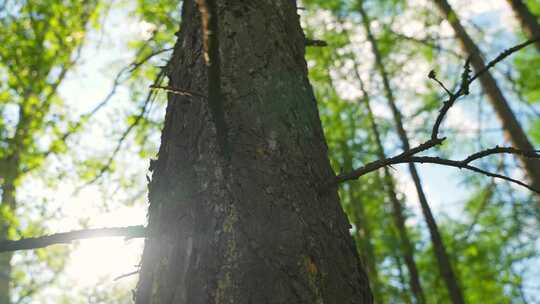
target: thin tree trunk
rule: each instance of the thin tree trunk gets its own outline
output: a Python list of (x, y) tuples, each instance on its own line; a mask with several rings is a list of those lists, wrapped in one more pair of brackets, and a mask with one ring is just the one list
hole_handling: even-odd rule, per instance
[(373, 245), (371, 241), (372, 237), (371, 230), (368, 224), (368, 220), (366, 217), (363, 202), (356, 199), (353, 197), (351, 189), (350, 196), (351, 204), (355, 204), (354, 210), (356, 219), (354, 223), (357, 230), (356, 237), (357, 235), (357, 242), (361, 259), (366, 270), (374, 297), (374, 303), (382, 303), (381, 283), (379, 279), (378, 274), (375, 255)]
[[(529, 10), (526, 4), (523, 0), (507, 0), (510, 5), (511, 6), (525, 33), (529, 38), (529, 39), (540, 38), (540, 24), (537, 17)], [(540, 41), (538, 41), (534, 44), (536, 48), (540, 53)]]
[[(488, 71), (479, 76), (481, 84), (501, 123), (504, 131), (509, 141), (516, 147), (523, 150), (530, 151), (535, 150), (514, 114), (507, 101), (492, 75)], [(434, 0), (442, 13), (447, 19), (455, 31), (464, 51), (468, 53), (471, 59), (471, 63), (476, 71), (482, 70), (485, 66), (481, 51), (476, 45), (461, 24), (457, 15), (447, 1), (443, 0)], [(520, 160), (531, 183), (534, 188), (540, 189), (540, 160), (520, 156)]]
[[(23, 139), (23, 135), (26, 131), (26, 116), (20, 106), (19, 111), (19, 119), (14, 137), (8, 141), (12, 144), (6, 151), (11, 151), (11, 155), (0, 160), (0, 181), (2, 181), (1, 189), (2, 191), (0, 206), (2, 210), (2, 214), (0, 214), (0, 240), (5, 240), (9, 237), (8, 232), (12, 228), (13, 220), (11, 217), (15, 211), (17, 206), (16, 195), (16, 183), (20, 178), (20, 151), (24, 150)], [(11, 278), (12, 268), (11, 264), (13, 253), (11, 252), (0, 253), (0, 304), (7, 304), (11, 303)]]
[[(389, 171), (388, 167), (384, 167), (383, 170), (384, 174), (383, 178), (386, 190), (392, 206), (392, 214), (401, 243), (401, 247), (406, 266), (409, 273), (409, 283), (417, 303), (425, 303), (425, 297), (421, 285), (418, 271), (414, 256), (414, 246), (409, 238), (406, 226), (402, 203), (398, 199), (392, 175)], [(375, 138), (375, 142), (377, 147), (377, 152), (379, 159), (386, 159), (386, 154), (381, 139), (378, 127), (375, 120), (371, 107), (369, 97), (363, 88), (364, 95), (363, 100), (366, 107), (372, 132)], [(360, 76), (357, 73), (358, 80), (361, 82)]]
[[(225, 303), (372, 303), (367, 277), (361, 267), (346, 217), (339, 204), (336, 188), (321, 193), (321, 186), (333, 178), (315, 99), (307, 77), (307, 69), (304, 57), (304, 36), (300, 27), (295, 1), (279, 0), (224, 1), (217, 1), (217, 34), (219, 45), (223, 114), (227, 132), (219, 132), (206, 98), (193, 97), (170, 94), (158, 159), (154, 164), (153, 178), (149, 186), (149, 236), (146, 240), (135, 303), (187, 303), (192, 304)], [(204, 63), (200, 15), (194, 0), (187, 0), (183, 2), (181, 30), (173, 56), (168, 66), (169, 86), (191, 92), (207, 92), (209, 76)], [(222, 145), (216, 134), (226, 135), (230, 150), (227, 157)]]
[[(352, 184), (345, 190), (348, 197), (351, 211), (349, 212), (353, 214), (354, 224), (356, 227), (356, 243), (360, 257), (361, 262), (367, 274), (374, 299), (374, 303), (384, 303), (382, 300), (381, 283), (379, 279), (377, 268), (375, 251), (372, 242), (372, 232), (370, 228), (369, 221), (370, 220), (365, 213), (364, 203), (361, 198), (354, 190), (354, 186)], [(353, 157), (350, 150), (345, 141), (341, 141), (340, 145), (343, 152), (343, 161), (342, 165), (344, 170), (351, 170), (353, 163)], [(352, 130), (356, 128), (353, 123)]]
[(411, 299), (408, 292), (407, 291), (405, 286), (407, 285), (406, 282), (404, 275), (401, 258), (398, 253), (391, 255), (394, 259), (397, 266), (398, 272), (398, 278), (401, 285), (400, 292), (403, 303), (411, 303)]
[[(372, 241), (372, 231), (370, 228), (370, 218), (366, 216), (364, 205), (360, 191), (355, 191), (355, 184), (351, 184), (347, 187), (343, 187), (349, 200), (350, 210), (349, 214), (351, 214), (356, 228), (356, 243), (362, 264), (367, 274), (374, 299), (374, 303), (383, 303), (382, 284), (378, 275), (375, 251)], [(347, 143), (347, 140), (344, 140), (339, 143), (343, 156), (342, 163), (342, 169), (346, 171), (352, 170), (354, 160), (350, 148)], [(350, 118), (352, 132), (356, 131), (355, 119), (352, 115)]]
[[(409, 170), (415, 186), (425, 221), (426, 221), (437, 260), (439, 269), (447, 287), (452, 303), (456, 304), (460, 304), (464, 303), (463, 295), (453, 270), (435, 219), (432, 213), (423, 189), (420, 177), (413, 163), (409, 163)], [(398, 134), (404, 150), (409, 150), (410, 146), (408, 138), (401, 118), (402, 116), (396, 104), (385, 67), (376, 40), (371, 31), (370, 20), (366, 12), (362, 6), (361, 0), (359, 2), (359, 9), (369, 42), (370, 41), (375, 58), (375, 65), (381, 76), (383, 81), (383, 86), (386, 96), (388, 102), (392, 112)]]
[[(0, 304), (10, 303), (11, 295), (10, 291), (11, 269), (11, 260), (13, 256), (13, 252), (7, 252), (3, 253), (0, 253)], [(16, 206), (15, 187), (15, 180), (11, 174), (6, 174), (2, 172), (3, 183), (1, 187), (2, 191), (0, 208), (2, 208), (5, 212), (10, 213), (14, 211)], [(8, 238), (8, 233), (11, 223), (9, 218), (2, 217), (0, 220), (0, 239), (4, 240)]]

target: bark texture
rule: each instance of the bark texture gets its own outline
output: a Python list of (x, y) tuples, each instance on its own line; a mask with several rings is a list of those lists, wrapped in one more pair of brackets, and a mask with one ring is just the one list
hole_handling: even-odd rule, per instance
[[(526, 4), (523, 0), (508, 0), (508, 2), (512, 8), (524, 31), (527, 36), (532, 39), (540, 38), (540, 24), (537, 17), (529, 10)], [(534, 44), (536, 48), (540, 53), (540, 41), (538, 41)]]
[[(320, 194), (319, 187), (334, 176), (328, 161), (327, 150), (313, 93), (307, 78), (307, 69), (304, 57), (304, 39), (294, 1), (287, 0), (217, 1), (217, 13), (222, 98), (230, 155), (224, 158), (220, 152), (216, 129), (206, 99), (170, 94), (158, 160), (151, 166), (154, 170), (149, 196), (149, 236), (146, 240), (135, 303), (187, 303), (191, 304), (224, 303), (371, 303), (372, 299), (366, 275), (361, 268), (355, 246), (349, 233), (349, 224), (340, 206), (336, 189)], [(185, 0), (181, 28), (173, 56), (168, 66), (170, 86), (193, 92), (206, 92), (208, 88), (207, 72), (204, 64), (200, 16), (194, 0)]]
[[(479, 77), (482, 87), (498, 117), (507, 138), (518, 149), (529, 151), (535, 150), (513, 112), (509, 104), (491, 73), (488, 70)], [(470, 56), (472, 65), (476, 71), (480, 71), (486, 66), (480, 50), (468, 34), (460, 22), (458, 16), (446, 0), (434, 0), (434, 1), (453, 28), (464, 51)], [(540, 160), (521, 156), (520, 160), (530, 181), (533, 188), (540, 189)]]
[[(423, 188), (420, 176), (416, 168), (415, 163), (408, 163), (409, 170), (417, 192), (422, 212), (429, 231), (439, 270), (448, 290), (449, 296), (453, 304), (463, 304), (464, 300), (462, 291), (453, 269), (443, 241)], [(402, 119), (402, 115), (397, 106), (383, 60), (380, 52), (378, 48), (377, 41), (371, 31), (369, 16), (362, 6), (362, 1), (360, 1), (359, 8), (363, 23), (375, 57), (375, 66), (382, 78), (385, 95), (391, 110), (398, 136), (401, 142), (404, 151), (410, 150), (410, 145), (407, 133), (406, 133)]]

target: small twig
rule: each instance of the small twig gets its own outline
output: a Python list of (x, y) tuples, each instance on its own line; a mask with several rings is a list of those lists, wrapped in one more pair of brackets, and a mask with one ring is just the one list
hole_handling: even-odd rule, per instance
[(158, 55), (166, 52), (171, 51), (175, 48), (171, 47), (169, 48), (162, 49), (152, 52), (137, 62), (133, 62), (130, 66), (129, 72), (132, 72), (139, 68), (142, 65), (154, 57)]
[(157, 90), (163, 90), (170, 93), (182, 96), (195, 97), (206, 98), (206, 96), (200, 93), (198, 93), (168, 86), (152, 85), (150, 85), (150, 89)]
[(446, 92), (449, 96), (452, 96), (453, 94), (440, 80), (436, 78), (436, 72), (433, 70), (431, 70), (428, 75), (428, 79), (429, 78), (437, 82)]
[(530, 158), (540, 158), (540, 153), (537, 151), (524, 151), (511, 147), (500, 147), (496, 146), (496, 147), (477, 152), (469, 156), (461, 162), (463, 162), (467, 164), (473, 161), (490, 155), (497, 154), (511, 154), (518, 155)]
[(462, 81), (458, 90), (456, 93), (449, 93), (449, 97), (447, 101), (444, 102), (442, 107), (440, 110), (433, 127), (431, 135), (432, 139), (438, 137), (440, 126), (445, 118), (449, 110), (461, 96), (468, 94), (469, 90), (468, 88), (470, 84), (469, 76), (470, 70), (470, 61), (468, 58), (464, 66), (464, 71), (462, 75)]
[(305, 46), (307, 47), (311, 46), (312, 47), (324, 47), (328, 46), (328, 43), (326, 41), (322, 40), (313, 39), (305, 38)]
[(139, 270), (137, 270), (132, 272), (124, 274), (123, 274), (113, 279), (114, 281), (118, 281), (119, 280), (130, 276), (135, 275), (139, 273)]
[(0, 252), (35, 249), (42, 248), (52, 245), (59, 244), (67, 244), (77, 240), (86, 239), (105, 237), (114, 237), (137, 238), (145, 237), (146, 229), (143, 225), (138, 226), (118, 227), (108, 228), (86, 229), (68, 232), (33, 238), (26, 238), (18, 240), (8, 240), (0, 241)]
[[(77, 193), (87, 186), (92, 184), (99, 180), (111, 167), (115, 158), (120, 151), (124, 142), (132, 131), (145, 116), (147, 112), (149, 105), (153, 102), (156, 95), (152, 90), (147, 95), (147, 96), (141, 108), (139, 114), (135, 118), (133, 122), (124, 131), (118, 140), (114, 149), (110, 155), (107, 160), (101, 167), (98, 172), (91, 180), (86, 182), (82, 185), (75, 189), (74, 193)], [(154, 83), (156, 86), (163, 81), (165, 75), (165, 71), (161, 70), (158, 74)]]
[[(443, 46), (438, 45), (435, 39), (430, 37), (423, 38), (419, 38), (406, 35), (392, 30), (390, 26), (385, 26), (385, 29), (389, 31), (390, 34), (402, 39), (408, 41), (418, 44), (421, 44), (436, 50), (439, 51), (448, 53), (458, 58), (464, 58), (461, 54), (451, 49), (442, 47)], [(455, 39), (455, 37), (437, 37), (438, 40), (447, 39)]]
[[(138, 61), (135, 60), (128, 65), (124, 67), (118, 72), (113, 80), (112, 86), (109, 92), (102, 101), (97, 104), (91, 111), (80, 116), (78, 120), (63, 134), (56, 140), (64, 142), (73, 135), (86, 121), (97, 113), (101, 109), (107, 105), (107, 104), (114, 96), (122, 83), (129, 79), (123, 76), (127, 73), (133, 73), (143, 65), (155, 56), (171, 50), (171, 48), (166, 48), (151, 53), (142, 59)], [(147, 45), (153, 38), (151, 38), (136, 52), (135, 58), (137, 58), (145, 49)], [(54, 151), (50, 149), (40, 154), (42, 158), (47, 158)], [(36, 165), (24, 169), (24, 172), (28, 172), (33, 170), (38, 166)]]
[(538, 41), (540, 41), (540, 37), (538, 37), (524, 42), (508, 49), (499, 54), (496, 58), (490, 61), (485, 67), (480, 70), (471, 78), (471, 82), (473, 81), (493, 67), (498, 63), (514, 53)]

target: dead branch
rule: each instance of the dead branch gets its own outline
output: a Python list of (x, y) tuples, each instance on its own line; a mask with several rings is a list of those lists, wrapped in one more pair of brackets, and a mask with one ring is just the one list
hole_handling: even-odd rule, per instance
[(536, 38), (517, 45), (504, 51), (486, 65), (486, 67), (475, 74), (471, 76), (470, 60), (467, 59), (464, 66), (460, 85), (456, 92), (451, 92), (436, 76), (434, 70), (429, 73), (428, 77), (438, 83), (449, 96), (442, 106), (436, 119), (431, 132), (431, 138), (420, 145), (404, 151), (396, 156), (377, 160), (369, 163), (348, 173), (339, 174), (328, 186), (334, 186), (342, 182), (357, 179), (366, 174), (386, 166), (407, 163), (428, 163), (442, 165), (461, 169), (465, 169), (491, 177), (501, 179), (519, 185), (539, 194), (540, 189), (537, 189), (523, 182), (504, 175), (487, 171), (476, 166), (471, 165), (472, 162), (485, 157), (498, 154), (511, 154), (540, 159), (540, 150), (526, 151), (511, 147), (499, 147), (499, 146), (474, 153), (461, 160), (453, 160), (430, 156), (418, 156), (417, 154), (428, 150), (443, 143), (446, 138), (439, 136), (440, 127), (448, 112), (459, 98), (469, 94), (469, 85), (481, 75), (512, 54), (535, 42), (540, 40), (540, 38)]
[(67, 244), (77, 240), (106, 237), (125, 237), (126, 239), (146, 237), (146, 228), (140, 225), (138, 226), (117, 227), (109, 228), (86, 229), (54, 234), (40, 237), (30, 238), (25, 238), (18, 240), (8, 240), (0, 241), (0, 252), (4, 252), (22, 250), (38, 249), (57, 244)]
[(324, 47), (328, 46), (328, 43), (326, 41), (322, 40), (315, 39), (305, 38), (305, 46), (308, 47)]
[(183, 96), (194, 97), (205, 98), (207, 97), (203, 94), (185, 90), (169, 86), (151, 85), (150, 84), (150, 89), (157, 90), (163, 90), (163, 91), (177, 95)]

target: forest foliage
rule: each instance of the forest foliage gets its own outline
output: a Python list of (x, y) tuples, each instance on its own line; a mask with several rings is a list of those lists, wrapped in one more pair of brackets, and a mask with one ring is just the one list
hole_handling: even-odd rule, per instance
[[(15, 239), (53, 233), (65, 219), (65, 202), (48, 193), (67, 188), (76, 196), (86, 189), (96, 192), (103, 191), (100, 212), (123, 205), (144, 209), (148, 163), (156, 156), (167, 93), (154, 87), (167, 86), (165, 74), (180, 19), (180, 1), (171, 0), (75, 1), (56, 0), (22, 1), (0, 1), (0, 185), (2, 193), (0, 216), (2, 239)], [(456, 35), (431, 0), (303, 0), (298, 11), (307, 38), (326, 41), (326, 46), (306, 46), (306, 56), (310, 80), (316, 96), (332, 165), (337, 175), (381, 158), (381, 149), (388, 155), (397, 155), (402, 149), (380, 71), (377, 66), (360, 10), (360, 4), (371, 20), (369, 24), (378, 47), (396, 104), (402, 114), (403, 126), (412, 145), (420, 143), (431, 136), (431, 128), (448, 94), (427, 74), (435, 70), (438, 79), (451, 89), (458, 86), (468, 54), (460, 48)], [(540, 212), (538, 195), (511, 183), (464, 171), (419, 164), (420, 176), (451, 266), (466, 303), (535, 303), (540, 300), (539, 244)], [(377, 303), (417, 303), (421, 301), (411, 290), (411, 268), (406, 262), (403, 235), (408, 236), (426, 303), (448, 303), (452, 302), (411, 178), (404, 164), (376, 171), (340, 186), (340, 199), (352, 225), (351, 231)], [(12, 255), (1, 254), (0, 270), (8, 275), (12, 303), (29, 303), (55, 294), (58, 303), (95, 303), (129, 303), (133, 281), (121, 286), (110, 278), (103, 285), (68, 296), (57, 295), (68, 283), (61, 277), (73, 247), (52, 247)], [(470, 92), (451, 109), (441, 130), (447, 141), (427, 153), (458, 159), (477, 151), (496, 146), (509, 146), (508, 141), (481, 85), (474, 83)], [(540, 53), (530, 45), (491, 69), (528, 137), (536, 147), (540, 146)], [(471, 2), (451, 1), (459, 19), (489, 60), (508, 48), (528, 39), (505, 0)], [(98, 89), (104, 97), (82, 107), (74, 94), (61, 94), (62, 87), (75, 86), (69, 81), (86, 62), (108, 61), (93, 58), (87, 48), (108, 48), (95, 41), (117, 39), (123, 32), (106, 27), (110, 18), (122, 18), (120, 22), (142, 25), (143, 34), (121, 38), (128, 59), (121, 64), (108, 64), (107, 78), (110, 86)], [(521, 165), (513, 155), (497, 155), (480, 160), (478, 167), (526, 181)], [(405, 231), (396, 226), (396, 209), (391, 197), (392, 190), (402, 209)], [(540, 1), (524, 1), (533, 14), (540, 17)], [(89, 222), (82, 214), (77, 227), (86, 228)], [(43, 189), (28, 194), (37, 183)]]

